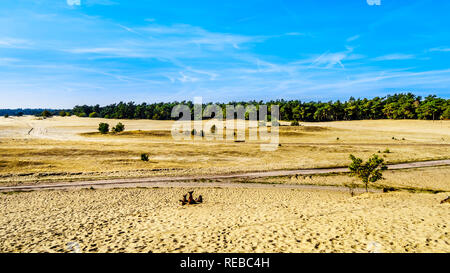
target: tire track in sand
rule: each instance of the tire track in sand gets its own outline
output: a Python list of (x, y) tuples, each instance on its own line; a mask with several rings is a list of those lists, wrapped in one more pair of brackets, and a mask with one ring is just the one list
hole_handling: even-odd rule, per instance
[[(88, 188), (92, 187), (101, 188), (132, 187), (267, 187), (314, 189), (322, 189), (349, 190), (345, 187), (325, 186), (301, 185), (269, 184), (261, 183), (211, 182), (191, 182), (197, 180), (220, 180), (245, 179), (297, 175), (310, 175), (336, 173), (344, 173), (348, 172), (348, 168), (339, 168), (305, 169), (293, 170), (280, 170), (261, 172), (253, 172), (229, 174), (217, 175), (195, 176), (155, 177), (126, 179), (115, 179), (91, 181), (82, 181), (59, 183), (13, 186), (0, 187), (0, 192), (18, 191), (48, 190), (78, 188)], [(440, 166), (445, 166), (450, 165), (450, 159), (440, 160), (413, 162), (388, 165), (388, 169), (392, 170), (416, 168)]]

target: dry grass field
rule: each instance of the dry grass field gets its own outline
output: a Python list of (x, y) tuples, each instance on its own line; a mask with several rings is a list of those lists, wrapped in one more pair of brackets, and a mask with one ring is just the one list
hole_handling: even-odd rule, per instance
[[(361, 183), (343, 174), (237, 179), (232, 186), (223, 188), (210, 186), (145, 188), (56, 190), (0, 193), (0, 252), (290, 252), (450, 252), (450, 203), (439, 203), (450, 193), (450, 165), (427, 168), (385, 171), (383, 179), (370, 187), (375, 188), (393, 187), (399, 191), (384, 193), (363, 193), (352, 197), (345, 186), (353, 183), (362, 188)], [(170, 133), (172, 121), (121, 120), (127, 130), (123, 133), (103, 135), (96, 133), (99, 122), (108, 122), (112, 128), (119, 121), (94, 118), (57, 117), (41, 120), (31, 117), (0, 118), (0, 186), (92, 179), (212, 174), (266, 170), (346, 166), (350, 152), (365, 159), (375, 152), (390, 163), (450, 158), (450, 121), (425, 121), (395, 120), (306, 123), (296, 127), (280, 126), (280, 147), (274, 152), (262, 152), (258, 141), (237, 142), (221, 140), (213, 141), (173, 140)], [(181, 206), (178, 201), (189, 189), (204, 196), (205, 201), (200, 205)], [(293, 184), (337, 186), (332, 190), (277, 188), (277, 184)], [(140, 153), (149, 153), (150, 159), (147, 163), (140, 160)], [(260, 187), (250, 187), (251, 183), (259, 183)]]
[[(125, 125), (125, 133), (102, 135), (96, 133), (99, 122), (108, 122), (113, 127), (119, 120), (108, 120), (96, 118), (54, 117), (42, 120), (30, 116), (20, 117), (0, 118), (0, 180), (2, 184), (34, 183), (42, 181), (110, 178), (121, 177), (145, 177), (157, 175), (186, 175), (228, 173), (246, 171), (344, 166), (349, 162), (348, 155), (351, 153), (364, 158), (379, 152), (388, 163), (450, 158), (450, 121), (428, 121), (390, 120), (307, 123), (295, 127), (287, 126), (280, 126), (280, 147), (274, 152), (260, 152), (260, 141), (233, 142), (224, 140), (210, 141), (175, 141), (170, 134), (173, 121), (134, 120), (120, 120)], [(149, 153), (150, 160), (146, 163), (140, 160), (140, 153)], [(391, 153), (382, 153), (388, 148)]]

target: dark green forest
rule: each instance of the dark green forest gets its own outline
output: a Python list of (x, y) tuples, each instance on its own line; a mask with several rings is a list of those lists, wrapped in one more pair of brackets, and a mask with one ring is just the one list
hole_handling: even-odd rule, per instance
[[(374, 119), (425, 119), (429, 120), (450, 119), (450, 99), (445, 99), (432, 95), (423, 98), (410, 93), (403, 93), (380, 97), (357, 99), (352, 97), (345, 101), (330, 101), (326, 102), (316, 101), (303, 102), (299, 100), (272, 100), (267, 102), (259, 101), (255, 101), (239, 102), (235, 101), (227, 103), (214, 103), (222, 107), (225, 114), (225, 105), (254, 105), (257, 107), (264, 104), (268, 106), (270, 112), (270, 105), (279, 105), (280, 113), (280, 119), (288, 121), (328, 121)], [(146, 119), (163, 120), (176, 119), (171, 117), (171, 112), (173, 107), (179, 104), (186, 104), (191, 110), (191, 116), (193, 113), (193, 101), (182, 101), (180, 102), (172, 102), (166, 103), (162, 102), (149, 104), (145, 103), (137, 104), (133, 102), (123, 103), (125, 102), (103, 106), (98, 105), (92, 106), (85, 105), (77, 106), (70, 110), (50, 110), (46, 111), (45, 115), (76, 115), (82, 117), (96, 117), (120, 119)], [(211, 104), (203, 104), (203, 108)], [(11, 109), (9, 115), (14, 114)], [(0, 110), (0, 114), (6, 114)]]
[[(410, 93), (402, 94), (389, 95), (385, 97), (377, 97), (370, 99), (356, 99), (352, 97), (348, 101), (307, 102), (303, 102), (299, 100), (273, 100), (266, 102), (258, 101), (219, 103), (214, 103), (222, 107), (225, 114), (225, 105), (254, 105), (258, 108), (259, 105), (266, 104), (270, 111), (270, 106), (275, 104), (279, 105), (280, 113), (280, 119), (290, 121), (326, 121), (349, 120), (374, 119), (426, 119), (430, 120), (445, 119), (450, 119), (450, 99), (445, 99), (432, 95), (423, 98)], [(113, 104), (102, 107), (98, 105), (92, 106), (76, 106), (71, 110), (72, 114), (80, 116), (95, 116), (107, 118), (128, 119), (143, 119), (166, 120), (172, 119), (171, 114), (172, 108), (179, 104), (185, 104), (193, 111), (193, 102), (189, 101), (167, 103), (137, 104), (133, 102)], [(204, 104), (203, 108), (207, 106), (209, 104)]]

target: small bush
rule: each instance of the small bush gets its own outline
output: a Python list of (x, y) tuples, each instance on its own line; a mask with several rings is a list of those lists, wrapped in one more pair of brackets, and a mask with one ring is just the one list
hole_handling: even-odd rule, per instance
[(105, 123), (100, 123), (98, 129), (98, 130), (101, 134), (105, 134), (109, 132), (109, 124)]
[(95, 118), (100, 116), (98, 114), (97, 112), (93, 112), (89, 114), (90, 119), (91, 118)]
[(300, 125), (298, 121), (293, 121), (292, 123), (291, 121), (291, 126), (299, 126)]
[(116, 126), (112, 128), (112, 131), (116, 133), (118, 133), (124, 131), (125, 127), (120, 121)]
[(82, 112), (83, 113), (78, 113), (77, 116), (80, 117), (86, 117), (87, 116), (86, 113)]
[(145, 153), (142, 153), (141, 156), (141, 160), (146, 162), (149, 161), (149, 155)]
[(52, 113), (50, 111), (46, 110), (44, 110), (41, 114), (42, 117), (51, 117), (52, 115)]
[(383, 153), (390, 153), (390, 150), (388, 148), (384, 150)]
[(9, 116), (10, 115), (6, 114), (5, 113), (4, 118), (8, 118)]
[(20, 117), (24, 115), (24, 113), (22, 112), (18, 112), (17, 115), (18, 116)]
[(64, 117), (66, 116), (66, 112), (64, 111), (60, 111), (59, 114), (59, 116)]
[(216, 130), (216, 125), (213, 125), (210, 130), (211, 133), (214, 134), (215, 134)]

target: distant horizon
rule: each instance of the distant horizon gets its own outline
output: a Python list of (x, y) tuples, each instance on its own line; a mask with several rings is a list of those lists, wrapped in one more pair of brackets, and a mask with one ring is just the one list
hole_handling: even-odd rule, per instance
[(200, 96), (206, 101), (236, 101), (281, 99), (294, 100), (341, 100), (351, 97), (368, 97), (383, 96), (395, 92), (411, 92), (425, 97), (430, 91), (440, 97), (450, 98), (450, 52), (448, 12), (450, 8), (450, 1), (413, 0), (409, 1), (381, 1), (379, 5), (369, 5), (367, 0), (337, 1), (328, 0), (276, 1), (194, 1), (56, 0), (27, 1), (3, 0), (0, 14), (0, 108), (69, 108), (75, 105), (110, 104), (121, 101), (155, 102), (181, 101)]
[[(249, 102), (254, 101), (258, 102), (261, 101), (264, 103), (271, 102), (279, 100), (290, 101), (300, 101), (304, 103), (312, 102), (316, 103), (323, 102), (321, 103), (333, 102), (333, 103), (338, 101), (343, 102), (349, 101), (352, 97), (356, 100), (362, 100), (366, 99), (371, 100), (377, 97), (382, 98), (403, 94), (411, 94), (421, 98), (422, 100), (428, 96), (435, 96), (446, 100), (450, 100), (450, 97), (445, 97), (439, 96), (433, 93), (427, 93), (427, 95), (420, 95), (416, 93), (408, 92), (399, 92), (395, 93), (390, 93), (383, 96), (362, 97), (350, 96), (345, 99), (338, 99), (334, 100), (330, 99), (319, 100), (287, 99), (282, 98), (263, 100), (250, 99), (248, 100), (239, 100), (217, 101), (202, 101), (202, 104), (211, 104), (209, 103), (225, 104), (233, 102)], [(143, 101), (139, 102), (130, 100), (119, 101), (107, 104), (101, 104), (97, 103), (89, 104), (80, 104), (74, 105), (70, 107), (41, 107), (43, 106), (35, 107), (26, 107), (4, 108), (0, 108), (0, 111), (5, 110), (70, 110), (77, 106), (81, 106), (85, 105), (92, 106), (99, 105), (100, 107), (104, 107), (110, 105), (121, 103), (128, 103), (132, 102), (136, 104), (144, 104), (142, 103), (151, 104), (163, 103), (188, 102), (193, 102), (194, 98), (184, 100), (162, 101), (153, 101), (155, 102)]]

